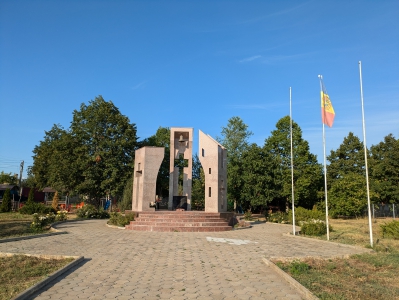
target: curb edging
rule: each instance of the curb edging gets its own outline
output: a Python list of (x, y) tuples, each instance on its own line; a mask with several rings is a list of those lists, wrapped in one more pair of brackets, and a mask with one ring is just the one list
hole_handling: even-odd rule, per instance
[(74, 258), (76, 259), (66, 265), (62, 268), (52, 273), (47, 277), (43, 279), (34, 285), (15, 296), (10, 300), (21, 300), (30, 299), (30, 296), (48, 284), (67, 271), (80, 263), (84, 260), (84, 256), (72, 256), (50, 255), (34, 255), (30, 254), (12, 253), (0, 253), (0, 256), (27, 255), (28, 256), (46, 258), (53, 258), (57, 259), (64, 258)]
[(3, 243), (17, 241), (31, 239), (44, 237), (56, 235), (66, 234), (69, 232), (61, 231), (55, 231), (57, 232), (53, 232), (41, 234), (31, 235), (21, 236), (17, 237), (0, 239), (0, 243)]
[(301, 293), (305, 298), (305, 299), (312, 300), (318, 300), (319, 298), (314, 295), (314, 294), (285, 272), (279, 268), (279, 267), (269, 260), (265, 258), (262, 258), (263, 262), (268, 266), (274, 270), (278, 275), (284, 278), (287, 282)]

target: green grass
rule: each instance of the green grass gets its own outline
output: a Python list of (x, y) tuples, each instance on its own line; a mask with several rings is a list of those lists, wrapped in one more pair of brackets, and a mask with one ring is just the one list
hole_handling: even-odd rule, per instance
[(3, 238), (13, 237), (33, 234), (30, 228), (30, 225), (32, 221), (32, 215), (23, 215), (16, 212), (12, 212), (10, 213), (0, 213), (0, 239)]
[[(373, 245), (374, 253), (357, 255), (352, 256), (348, 259), (333, 259), (325, 260), (308, 258), (291, 262), (274, 261), (277, 265), (304, 286), (321, 299), (399, 299), (399, 282), (396, 277), (399, 271), (399, 241), (394, 239), (387, 238), (383, 238), (380, 224), (391, 221), (388, 219), (375, 219), (372, 224), (374, 241)], [(346, 244), (355, 245), (362, 247), (370, 247), (370, 237), (368, 223), (367, 219), (340, 220), (334, 219), (329, 221), (335, 230), (330, 233), (330, 241)], [(325, 236), (316, 238), (325, 240)]]
[(277, 262), (277, 265), (317, 296), (321, 299), (399, 299), (399, 284), (396, 278), (399, 267), (399, 253), (375, 253), (371, 254), (354, 255), (348, 259), (340, 259), (324, 260), (308, 258), (303, 260), (287, 263)]
[(0, 300), (10, 299), (45, 278), (52, 273), (74, 260), (73, 258), (59, 259), (48, 259), (18, 255), (8, 257), (0, 257)]

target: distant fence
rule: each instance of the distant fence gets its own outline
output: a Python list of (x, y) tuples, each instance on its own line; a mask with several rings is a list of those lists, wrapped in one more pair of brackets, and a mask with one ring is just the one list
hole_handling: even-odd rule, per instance
[[(397, 204), (381, 204), (377, 205), (372, 203), (371, 208), (371, 213), (373, 218), (379, 218), (390, 217), (396, 219), (394, 218), (399, 218), (399, 205)], [(367, 208), (364, 212), (364, 216), (365, 216), (369, 215), (368, 214)]]

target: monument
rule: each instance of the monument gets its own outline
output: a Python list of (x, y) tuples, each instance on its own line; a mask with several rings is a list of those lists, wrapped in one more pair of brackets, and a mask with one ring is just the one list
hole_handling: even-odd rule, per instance
[(182, 209), (187, 210), (191, 210), (191, 200), (192, 178), (192, 152), (193, 128), (171, 127), (170, 130), (170, 166), (169, 189), (169, 196), (168, 209), (171, 210)]
[(132, 207), (132, 211), (138, 212), (147, 211), (152, 211), (155, 209), (150, 206), (150, 204), (155, 201), (156, 189), (156, 181), (161, 163), (164, 157), (164, 147), (150, 147), (146, 146), (135, 151), (135, 158), (134, 169), (133, 184)]
[(204, 171), (205, 179), (205, 212), (227, 212), (227, 149), (224, 147), (210, 136), (199, 130), (199, 151), (198, 156)]

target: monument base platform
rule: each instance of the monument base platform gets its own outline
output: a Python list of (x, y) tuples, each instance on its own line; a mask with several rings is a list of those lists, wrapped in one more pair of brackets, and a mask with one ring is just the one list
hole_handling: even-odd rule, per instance
[(233, 229), (234, 224), (234, 213), (227, 212), (223, 213), (211, 213), (199, 211), (156, 211), (152, 212), (134, 212), (136, 215), (136, 219), (124, 227), (129, 230), (142, 231), (169, 232), (205, 232), (228, 231)]

